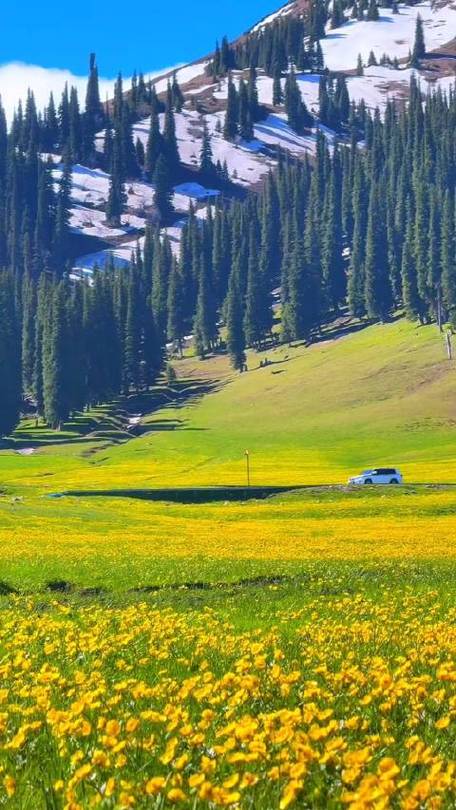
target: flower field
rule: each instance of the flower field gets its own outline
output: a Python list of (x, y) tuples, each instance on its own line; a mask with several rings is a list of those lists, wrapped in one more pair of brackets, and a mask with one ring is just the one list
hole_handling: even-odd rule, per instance
[(367, 488), (360, 491), (320, 490), (291, 493), (263, 501), (187, 505), (150, 502), (128, 498), (64, 498), (56, 501), (28, 496), (18, 503), (0, 497), (0, 581), (19, 590), (43, 590), (51, 580), (64, 580), (76, 587), (96, 587), (116, 592), (142, 587), (205, 581), (235, 581), (262, 575), (296, 575), (311, 562), (367, 563), (407, 560), (411, 562), (455, 558), (456, 496), (456, 487), (429, 488), (405, 487), (393, 492)]
[(237, 594), (225, 594), (221, 602), (177, 609), (153, 599), (115, 605), (15, 598), (3, 613), (0, 632), (1, 806), (20, 809), (155, 808), (178, 806), (185, 808), (351, 808), (355, 810), (453, 808), (456, 785), (456, 608), (443, 593), (428, 587), (388, 586), (386, 575), (375, 588), (354, 590), (341, 579), (331, 591), (323, 578), (289, 592), (286, 585), (268, 585), (256, 601), (254, 625), (246, 628)]
[[(198, 363), (191, 358), (176, 362), (183, 392), (154, 391), (140, 403), (124, 402), (78, 416), (58, 435), (25, 420), (11, 442), (0, 450), (0, 808), (7, 810), (161, 810), (180, 806), (184, 810), (302, 810), (453, 810), (456, 805), (456, 491), (454, 421), (454, 368), (447, 363), (437, 329), (396, 322), (380, 328), (372, 326), (330, 345), (274, 349), (268, 365), (234, 377), (220, 356)], [(245, 448), (250, 448), (253, 484), (313, 485), (267, 499), (202, 503), (145, 501), (131, 497), (53, 497), (73, 489), (117, 490), (245, 484)], [(405, 487), (347, 489), (323, 485), (343, 483), (351, 473), (380, 462), (401, 466)], [(125, 434), (126, 413), (143, 412), (143, 431), (133, 438)]]

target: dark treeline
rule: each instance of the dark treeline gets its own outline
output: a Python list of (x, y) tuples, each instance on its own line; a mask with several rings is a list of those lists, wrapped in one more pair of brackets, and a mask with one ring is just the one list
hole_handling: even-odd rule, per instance
[[(245, 346), (260, 348), (269, 344), (273, 320), (272, 289), (281, 286), (281, 340), (314, 339), (323, 324), (348, 304), (350, 311), (359, 318), (385, 321), (396, 308), (403, 307), (408, 317), (424, 323), (434, 318), (456, 322), (455, 210), (456, 150), (453, 131), (456, 120), (456, 96), (436, 93), (424, 103), (417, 83), (412, 81), (408, 109), (389, 102), (383, 121), (378, 113), (371, 117), (362, 105), (353, 124), (351, 140), (330, 150), (324, 136), (318, 133), (315, 160), (281, 161), (277, 172), (269, 177), (261, 194), (251, 194), (246, 200), (210, 211), (203, 222), (192, 211), (183, 232), (180, 261), (172, 269), (167, 291), (161, 289), (159, 322), (167, 325), (167, 337), (180, 347), (184, 335), (194, 332), (196, 348), (201, 357), (218, 345), (221, 321), (226, 327), (226, 340), (235, 368), (243, 367)], [(166, 273), (160, 274), (164, 286)]]
[(259, 194), (250, 193), (245, 200), (210, 208), (203, 220), (192, 209), (183, 229), (179, 261), (173, 257), (168, 237), (148, 227), (143, 254), (138, 250), (129, 271), (97, 271), (92, 283), (72, 283), (45, 272), (38, 278), (26, 272), (19, 290), (12, 271), (2, 273), (0, 288), (1, 324), (0, 380), (3, 386), (0, 431), (5, 434), (18, 419), (21, 394), (31, 398), (50, 426), (60, 424), (73, 410), (151, 385), (161, 367), (165, 344), (171, 341), (179, 352), (185, 336), (193, 333), (196, 352), (202, 357), (221, 346), (221, 335), (236, 368), (243, 369), (246, 347), (261, 349), (271, 344), (274, 317), (272, 291), (281, 287), (281, 341), (314, 340), (323, 325), (347, 305), (355, 317), (385, 321), (396, 308), (403, 307), (408, 317), (423, 324), (434, 318), (456, 324), (455, 190), (456, 184), (456, 94), (434, 93), (424, 103), (416, 80), (412, 80), (408, 108), (389, 103), (383, 120), (378, 113), (358, 118), (350, 140), (330, 150), (323, 134), (317, 134), (315, 158), (293, 161), (283, 158)]
[[(8, 132), (4, 109), (0, 108), (0, 436), (8, 433), (18, 420), (21, 407), (27, 398), (36, 404), (36, 413), (54, 427), (61, 424), (75, 409), (106, 400), (129, 387), (149, 386), (161, 366), (162, 336), (155, 330), (151, 303), (151, 264), (143, 268), (140, 255), (126, 276), (108, 269), (102, 280), (96, 272), (93, 285), (69, 281), (74, 246), (70, 226), (72, 172), (74, 163), (103, 167), (110, 172), (110, 186), (106, 209), (106, 221), (115, 227), (126, 204), (125, 180), (145, 174), (156, 183), (156, 205), (162, 218), (171, 214), (171, 192), (180, 168), (173, 112), (182, 108), (183, 98), (175, 76), (169, 84), (165, 103), (159, 102), (152, 84), (146, 85), (142, 76), (133, 76), (130, 91), (125, 93), (120, 75), (117, 81), (112, 105), (101, 104), (96, 61), (91, 55), (85, 105), (81, 110), (77, 90), (65, 88), (57, 109), (52, 95), (43, 113), (37, 110), (33, 94), (29, 91), (24, 109), (20, 103)], [(148, 109), (152, 111), (151, 131), (146, 151), (133, 142), (133, 122)], [(104, 127), (106, 135), (98, 152), (96, 136)], [(163, 128), (153, 129), (161, 111), (165, 112)], [(56, 165), (53, 155), (60, 156), (58, 181), (54, 175)]]
[(288, 71), (290, 64), (300, 71), (321, 71), (325, 67), (319, 40), (325, 35), (324, 28), (327, 17), (323, 4), (318, 2), (312, 5), (309, 21), (293, 16), (279, 18), (270, 24), (246, 35), (231, 45), (224, 36), (220, 46), (217, 42), (213, 58), (207, 68), (207, 72), (215, 78), (226, 76), (232, 69), (242, 70), (250, 67), (261, 68), (268, 75), (272, 77)]
[[(109, 401), (116, 396), (146, 389), (153, 383), (162, 367), (164, 352), (164, 332), (160, 333), (154, 314), (152, 280), (154, 240), (149, 236), (145, 255), (134, 255), (127, 271), (108, 266), (101, 271), (95, 270), (90, 283), (81, 281), (72, 283), (67, 276), (61, 279), (44, 272), (37, 281), (29, 275), (24, 275), (20, 297), (11, 273), (0, 273), (0, 365), (2, 396), (0, 402), (0, 435), (6, 435), (18, 423), (22, 400), (33, 401), (37, 418), (41, 416), (50, 427), (57, 428), (74, 413), (88, 407)], [(170, 253), (167, 258), (172, 268), (172, 259)]]

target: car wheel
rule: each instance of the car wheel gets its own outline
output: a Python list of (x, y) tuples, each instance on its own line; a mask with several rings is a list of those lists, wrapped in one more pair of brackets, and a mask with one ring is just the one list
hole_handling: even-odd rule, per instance
[(393, 478), (392, 480), (391, 478), (390, 484), (392, 484), (397, 485), (399, 482), (397, 478)]
[(372, 479), (368, 478), (369, 479), (365, 479), (364, 483), (367, 485), (371, 485), (373, 483)]

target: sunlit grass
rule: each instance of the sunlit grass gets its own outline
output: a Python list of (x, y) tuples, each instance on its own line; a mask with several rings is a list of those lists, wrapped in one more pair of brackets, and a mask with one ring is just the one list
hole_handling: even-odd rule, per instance
[(122, 498), (64, 498), (55, 500), (35, 497), (16, 502), (7, 497), (0, 499), (0, 578), (16, 587), (43, 588), (49, 580), (60, 578), (80, 586), (102, 586), (119, 591), (138, 586), (206, 580), (231, 581), (258, 574), (292, 573), (309, 561), (386, 561), (395, 559), (418, 560), (453, 558), (456, 553), (454, 541), (456, 502), (456, 489), (393, 489), (355, 491), (351, 493), (315, 491), (279, 496), (266, 501), (202, 504), (169, 504)]
[(188, 358), (174, 363), (178, 376), (179, 397), (165, 408), (166, 398), (157, 399), (162, 407), (145, 417), (144, 424), (152, 430), (131, 441), (109, 446), (109, 438), (100, 442), (103, 448), (93, 455), (91, 444), (71, 442), (36, 450), (35, 454), (24, 459), (11, 451), (0, 452), (0, 484), (25, 490), (51, 491), (81, 489), (245, 484), (245, 450), (250, 449), (253, 484), (287, 484), (344, 483), (350, 474), (371, 465), (398, 465), (409, 482), (456, 482), (456, 437), (454, 411), (454, 367), (446, 358), (442, 337), (434, 325), (418, 328), (402, 320), (385, 326), (373, 326), (341, 339), (307, 348), (283, 346), (267, 353), (272, 365), (258, 369), (261, 356), (250, 354), (248, 374), (233, 374), (225, 356), (215, 357), (201, 363)]

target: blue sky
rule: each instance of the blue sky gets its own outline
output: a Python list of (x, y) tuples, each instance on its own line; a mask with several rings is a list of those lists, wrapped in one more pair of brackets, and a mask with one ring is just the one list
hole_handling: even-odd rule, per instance
[(121, 68), (123, 75), (130, 75), (135, 68), (146, 72), (188, 61), (199, 57), (212, 48), (215, 39), (225, 33), (230, 37), (236, 36), (262, 17), (278, 8), (284, 0), (188, 0), (80, 0), (22, 0), (21, 3), (3, 3), (1, 18), (2, 42), (0, 56), (1, 63), (20, 61), (45, 67), (65, 68), (76, 74), (85, 74), (89, 51), (96, 51), (101, 75), (112, 78)]

